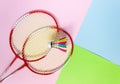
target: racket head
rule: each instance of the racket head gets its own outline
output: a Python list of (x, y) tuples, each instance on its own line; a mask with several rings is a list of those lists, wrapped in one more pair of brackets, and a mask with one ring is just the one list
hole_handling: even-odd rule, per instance
[(58, 31), (58, 25), (56, 20), (54, 16), (50, 13), (46, 11), (40, 10), (34, 10), (26, 13), (18, 19), (12, 28), (11, 32), (10, 33), (9, 41), (10, 47), (14, 54), (19, 58), (23, 60), (22, 52), (22, 48), (24, 43), (26, 39), (29, 35), (29, 34), (37, 29), (42, 28), (42, 27), (50, 25), (51, 27), (51, 25), (56, 27)]
[(50, 46), (50, 42), (54, 41), (56, 38), (57, 32), (58, 32), (56, 28), (52, 26), (45, 26), (47, 27), (43, 27), (36, 30), (31, 33), (26, 40), (23, 46), (22, 53), (23, 58), (25, 61), (32, 62), (37, 61), (45, 57), (49, 52), (51, 48)]
[(48, 75), (53, 73), (57, 71), (66, 64), (69, 59), (72, 55), (73, 51), (73, 42), (71, 36), (68, 34), (70, 33), (68, 33), (62, 29), (58, 29), (60, 30), (57, 32), (57, 35), (56, 39), (61, 39), (65, 37), (67, 38), (67, 48), (66, 52), (54, 47), (50, 49), (49, 53), (46, 55), (46, 57), (40, 60), (30, 62), (25, 60), (25, 62), (28, 68), (33, 72), (37, 74), (44, 75)]

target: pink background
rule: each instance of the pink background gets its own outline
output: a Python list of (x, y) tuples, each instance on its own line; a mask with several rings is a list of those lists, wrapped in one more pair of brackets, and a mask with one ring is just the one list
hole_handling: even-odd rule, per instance
[[(8, 39), (9, 37), (9, 33), (11, 29), (12, 26), (20, 16), (27, 12), (32, 10), (39, 9), (45, 10), (51, 12), (56, 18), (58, 22), (59, 26), (66, 30), (68, 32), (69, 32), (73, 39), (74, 40), (81, 25), (85, 15), (87, 11), (90, 4), (91, 0), (54, 0), (28, 0), (30, 1), (26, 0), (24, 1), (22, 0), (0, 0), (0, 40), (1, 38), (0, 45), (0, 64), (1, 68), (0, 69), (0, 73), (1, 73), (14, 57), (14, 56), (9, 47), (9, 43)], [(41, 84), (55, 84), (60, 72), (60, 70), (57, 72), (53, 74), (45, 76), (36, 74), (32, 72), (27, 68), (25, 68), (20, 71), (16, 73), (4, 81), (2, 84)], [(22, 64), (19, 59), (18, 60), (15, 64), (11, 70), (12, 70), (16, 69), (14, 68)]]

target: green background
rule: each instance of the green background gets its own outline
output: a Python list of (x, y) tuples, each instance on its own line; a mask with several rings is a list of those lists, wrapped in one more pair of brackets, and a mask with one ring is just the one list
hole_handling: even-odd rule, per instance
[(62, 71), (57, 81), (57, 84), (120, 84), (120, 66), (117, 65), (103, 58), (102, 57), (95, 54), (87, 50), (76, 45), (74, 45), (74, 51), (72, 56), (69, 61), (65, 66), (66, 67), (63, 67)]

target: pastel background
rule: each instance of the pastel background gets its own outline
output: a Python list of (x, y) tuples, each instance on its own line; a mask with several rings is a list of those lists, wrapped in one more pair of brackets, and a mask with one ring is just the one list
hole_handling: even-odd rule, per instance
[(102, 58), (102, 57), (91, 52), (79, 46), (75, 45), (74, 46), (74, 52), (71, 58), (66, 67), (63, 68), (61, 73), (57, 81), (57, 84), (74, 84), (72, 83), (77, 84), (120, 84), (120, 79), (119, 81), (120, 75), (120, 66), (117, 65), (107, 60)]
[[(24, 0), (26, 1), (14, 0), (11, 1), (7, 0), (0, 0), (0, 40), (1, 38), (0, 45), (0, 64), (1, 68), (0, 69), (0, 73), (1, 73), (14, 57), (14, 55), (11, 51), (9, 45), (9, 40), (8, 42), (9, 36), (9, 34), (12, 26), (20, 16), (27, 12), (32, 10), (39, 9), (45, 10), (50, 12), (55, 16), (58, 21), (60, 27), (61, 27), (68, 32), (69, 32), (75, 42), (76, 35), (79, 30), (81, 25), (86, 14), (91, 2), (91, 0), (59, 0), (61, 1), (54, 0), (50, 1), (42, 0), (35, 0), (37, 1), (31, 0)], [(46, 76), (38, 75), (30, 71), (29, 69), (25, 68), (24, 69), (18, 72), (7, 79), (3, 82), (1, 83), (4, 84), (40, 84), (38, 83), (45, 84), (55, 84), (60, 72), (60, 70), (57, 72), (53, 74)], [(22, 63), (23, 62), (18, 59), (17, 61), (8, 73), (10, 72), (22, 64)]]
[(80, 31), (79, 32), (76, 40), (75, 43), (101, 56), (111, 61), (116, 64), (120, 65), (120, 53), (119, 55), (120, 47), (120, 1), (118, 0), (92, 0), (92, 2), (88, 12), (84, 20)]
[(57, 79), (57, 84), (100, 84), (120, 84), (120, 60), (119, 49), (120, 51), (120, 28), (119, 30), (120, 24), (120, 5), (119, 7), (120, 1), (118, 0), (92, 0), (92, 2), (87, 13), (79, 32), (75, 41), (75, 50), (73, 55), (70, 61), (67, 66), (63, 68), (62, 72), (60, 75), (58, 81)]
[[(4, 71), (5, 66), (9, 64), (9, 63), (14, 57), (14, 56), (9, 47), (8, 39), (10, 30), (11, 30), (11, 26), (15, 23), (16, 19), (18, 18), (25, 13), (32, 10), (36, 9), (40, 9), (49, 11), (54, 14), (58, 21), (60, 27), (61, 27), (71, 34), (75, 44), (75, 50), (72, 57), (68, 63), (62, 69), (55, 73), (51, 75), (45, 76), (38, 75), (31, 72), (29, 69), (25, 68), (4, 81), (2, 84), (74, 84), (120, 84), (120, 79), (119, 81), (120, 75), (120, 57), (119, 53), (120, 47), (120, 38), (119, 40), (120, 32), (120, 28), (119, 30), (120, 24), (120, 1), (118, 0), (64, 0), (59, 0), (61, 1), (54, 0), (50, 1), (40, 0), (32, 1), (34, 0), (29, 1), (27, 0), (23, 1), (15, 0), (10, 1), (6, 0), (0, 0), (0, 40), (1, 38), (0, 45), (0, 67), (1, 65), (0, 72)], [(11, 71), (21, 64), (23, 62), (19, 60), (18, 60), (16, 64), (11, 70)]]

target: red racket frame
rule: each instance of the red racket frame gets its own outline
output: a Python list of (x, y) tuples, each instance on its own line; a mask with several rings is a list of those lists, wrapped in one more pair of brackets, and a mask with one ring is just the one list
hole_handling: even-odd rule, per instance
[[(46, 57), (46, 55), (43, 56), (39, 58), (33, 60), (27, 60), (27, 59), (26, 60), (24, 55), (24, 48), (25, 48), (27, 42), (28, 42), (29, 39), (29, 37), (31, 34), (28, 37), (25, 41), (23, 45), (23, 49), (22, 49), (22, 56), (24, 60), (28, 62), (34, 62), (44, 58)], [(55, 26), (46, 26), (46, 27), (51, 27), (51, 30), (52, 28), (57, 29), (57, 33), (60, 30), (55, 27)], [(45, 27), (42, 27), (42, 28), (45, 28)], [(37, 30), (39, 30), (38, 28)], [(40, 28), (41, 29), (41, 28)], [(35, 30), (36, 31), (36, 30)], [(34, 31), (33, 31), (34, 32)]]
[[(34, 73), (41, 75), (49, 75), (55, 72), (60, 69), (60, 68), (64, 66), (64, 65), (72, 55), (74, 48), (74, 46), (72, 38), (69, 33), (62, 29), (58, 29), (66, 33), (69, 37), (71, 41), (72, 45), (72, 47), (71, 52), (69, 57), (65, 62), (65, 63), (55, 69), (55, 71), (52, 71), (54, 72), (43, 74), (45, 73), (40, 73), (36, 72), (30, 68), (27, 62), (29, 61), (24, 60), (24, 56), (23, 58), (24, 64), (22, 65), (17, 69), (11, 73), (1, 80), (0, 81), (1, 82), (5, 80), (5, 79), (18, 71), (22, 69), (26, 66), (28, 69)], [(13, 29), (12, 29), (10, 35), (13, 31)], [(16, 57), (17, 59), (17, 54)], [(11, 37), (10, 36), (10, 38), (11, 38)], [(16, 54), (16, 53), (15, 52), (15, 54)], [(14, 62), (13, 61), (13, 63), (14, 63)]]
[[(49, 15), (51, 17), (52, 17), (55, 22), (57, 31), (60, 30), (58, 28), (58, 24), (56, 18), (53, 16), (54, 15), (46, 11), (40, 10), (34, 10), (32, 11), (31, 11), (27, 13), (26, 12), (23, 16), (27, 14), (39, 13), (43, 13)], [(13, 47), (12, 48), (12, 43), (11, 38), (12, 40), (12, 34), (14, 30), (14, 28), (13, 28), (10, 34), (10, 40), (9, 38), (10, 47), (12, 51), (15, 55), (17, 55), (18, 58), (20, 58), (22, 60), (24, 59), (22, 58), (19, 56), (18, 56), (15, 51)], [(19, 20), (21, 18), (20, 16)]]
[[(61, 30), (62, 31), (66, 34), (67, 34), (70, 39), (70, 40), (72, 44), (71, 43), (72, 47), (70, 55), (64, 63), (64, 64), (60, 65), (62, 66), (57, 67), (53, 70), (56, 70), (51, 73), (46, 73), (48, 74), (44, 73), (46, 74), (42, 73), (39, 73), (31, 69), (28, 64), (29, 61), (28, 60), (24, 60), (26, 65), (28, 68), (28, 69), (37, 74), (44, 75), (48, 75), (53, 73), (60, 69), (63, 65), (64, 67), (64, 65), (68, 60), (70, 56), (71, 57), (73, 53), (74, 47), (73, 41), (71, 35), (67, 32), (61, 28), (59, 28), (59, 32)], [(24, 51), (22, 51), (23, 56), (22, 54), (23, 58), (24, 59), (25, 59), (24, 55)], [(38, 59), (36, 60), (34, 61), (36, 61), (40, 60)], [(34, 62), (33, 60), (32, 62)], [(26, 41), (27, 43), (27, 40)], [(23, 47), (23, 49), (24, 49), (24, 48)]]
[[(0, 81), (1, 82), (8, 77), (16, 72), (20, 70), (24, 67), (27, 66), (25, 62), (25, 59), (21, 58), (15, 51), (13, 47), (11, 39), (12, 39), (12, 35), (14, 30), (14, 27), (13, 27), (10, 33), (9, 40), (9, 44), (11, 49), (15, 56), (15, 57), (11, 62), (6, 68), (3, 72), (4, 73), (1, 73), (0, 77), (2, 77), (8, 70), (13, 64), (16, 60), (18, 58), (24, 61), (24, 65), (22, 65), (17, 69), (4, 78), (1, 80)], [(48, 15), (53, 18), (54, 21), (56, 25), (57, 31), (60, 30), (58, 28), (58, 24), (56, 18), (52, 15), (54, 14), (49, 13), (48, 11), (40, 10), (34, 10), (30, 11), (21, 16), (17, 21), (22, 17), (27, 14), (39, 13), (43, 13)], [(44, 55), (41, 59), (45, 57)], [(39, 60), (40, 60), (40, 59), (39, 58)]]

